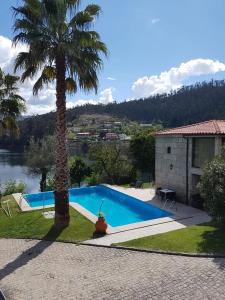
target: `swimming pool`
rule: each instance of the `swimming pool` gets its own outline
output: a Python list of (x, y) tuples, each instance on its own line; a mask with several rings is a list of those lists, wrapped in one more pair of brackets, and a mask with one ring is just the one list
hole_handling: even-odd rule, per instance
[[(104, 213), (105, 219), (110, 226), (115, 227), (146, 221), (172, 216), (172, 213), (166, 211), (130, 196), (122, 193), (102, 185), (97, 186), (71, 189), (69, 191), (69, 200), (71, 204), (75, 202), (97, 217), (99, 213), (99, 210)], [(23, 195), (25, 199), (32, 208), (36, 208), (50, 205), (54, 205), (54, 197), (53, 192), (44, 192), (46, 193), (30, 194)]]

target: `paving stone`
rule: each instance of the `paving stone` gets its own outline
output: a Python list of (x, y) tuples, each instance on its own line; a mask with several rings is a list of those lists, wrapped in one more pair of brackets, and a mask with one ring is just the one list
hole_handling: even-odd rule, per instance
[(189, 300), (198, 300), (207, 299), (212, 300), (225, 299), (225, 259), (199, 258), (172, 256), (105, 248), (100, 248), (88, 246), (79, 246), (71, 244), (55, 243), (40, 241), (0, 239), (0, 285), (9, 300), (36, 300), (45, 299), (52, 300), (63, 299), (68, 300), (85, 299), (120, 299), (125, 300), (132, 299)]

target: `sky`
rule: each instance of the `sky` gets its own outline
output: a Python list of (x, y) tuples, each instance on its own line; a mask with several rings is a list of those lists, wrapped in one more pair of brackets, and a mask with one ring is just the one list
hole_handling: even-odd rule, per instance
[[(205, 80), (216, 79), (223, 79), (225, 75), (225, 0), (219, 0), (107, 0), (83, 0), (81, 7), (93, 2), (100, 5), (102, 9), (102, 13), (96, 21), (94, 28), (100, 33), (102, 39), (106, 44), (109, 50), (109, 57), (104, 59), (104, 66), (99, 75), (99, 90), (97, 95), (78, 91), (75, 95), (67, 97), (67, 108), (88, 103), (100, 103), (105, 104), (115, 101), (119, 102), (146, 97), (159, 93), (169, 92), (182, 86)], [(26, 45), (20, 45), (16, 48), (11, 46), (11, 40), (13, 36), (13, 19), (11, 7), (19, 5), (22, 0), (6, 0), (1, 2), (0, 19), (0, 67), (7, 72), (12, 72), (15, 57), (21, 50), (26, 51)], [(54, 84), (47, 86), (36, 98), (32, 94), (32, 86), (35, 82), (35, 78), (20, 85), (20, 91), (27, 101), (27, 114), (41, 114), (55, 109), (55, 91)]]

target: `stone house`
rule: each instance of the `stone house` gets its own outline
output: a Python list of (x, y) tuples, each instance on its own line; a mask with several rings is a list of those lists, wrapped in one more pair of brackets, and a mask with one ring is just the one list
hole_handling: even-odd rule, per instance
[(214, 156), (219, 154), (225, 141), (225, 120), (213, 120), (186, 126), (161, 131), (156, 134), (156, 164), (155, 169), (156, 187), (168, 188), (175, 189), (178, 200), (179, 200), (189, 205), (192, 195), (197, 193), (196, 187), (199, 181), (203, 171), (204, 164), (208, 161), (212, 160)]

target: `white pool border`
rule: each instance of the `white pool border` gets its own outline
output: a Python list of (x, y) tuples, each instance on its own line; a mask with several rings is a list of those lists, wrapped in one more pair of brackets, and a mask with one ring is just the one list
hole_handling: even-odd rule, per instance
[[(167, 223), (169, 223), (180, 219), (184, 219), (184, 217), (182, 218), (174, 212), (168, 211), (170, 210), (162, 209), (165, 211), (173, 213), (173, 216), (154, 219), (152, 220), (134, 223), (126, 225), (119, 226), (113, 227), (109, 225), (108, 224), (107, 232), (108, 234), (112, 234), (126, 231), (156, 225)], [(15, 200), (20, 208), (22, 212), (28, 212), (38, 210), (46, 209), (50, 208), (54, 208), (54, 205), (47, 205), (36, 207), (31, 207), (27, 201), (23, 196), (23, 194), (19, 193), (12, 195)], [(92, 213), (80, 205), (76, 203), (69, 203), (69, 205), (93, 223), (95, 224), (98, 218)], [(127, 194), (119, 191), (107, 185), (102, 185), (108, 188), (129, 196), (131, 196)], [(143, 202), (142, 200), (137, 198), (133, 197), (139, 201)], [(161, 209), (160, 207), (153, 205), (154, 206)]]

